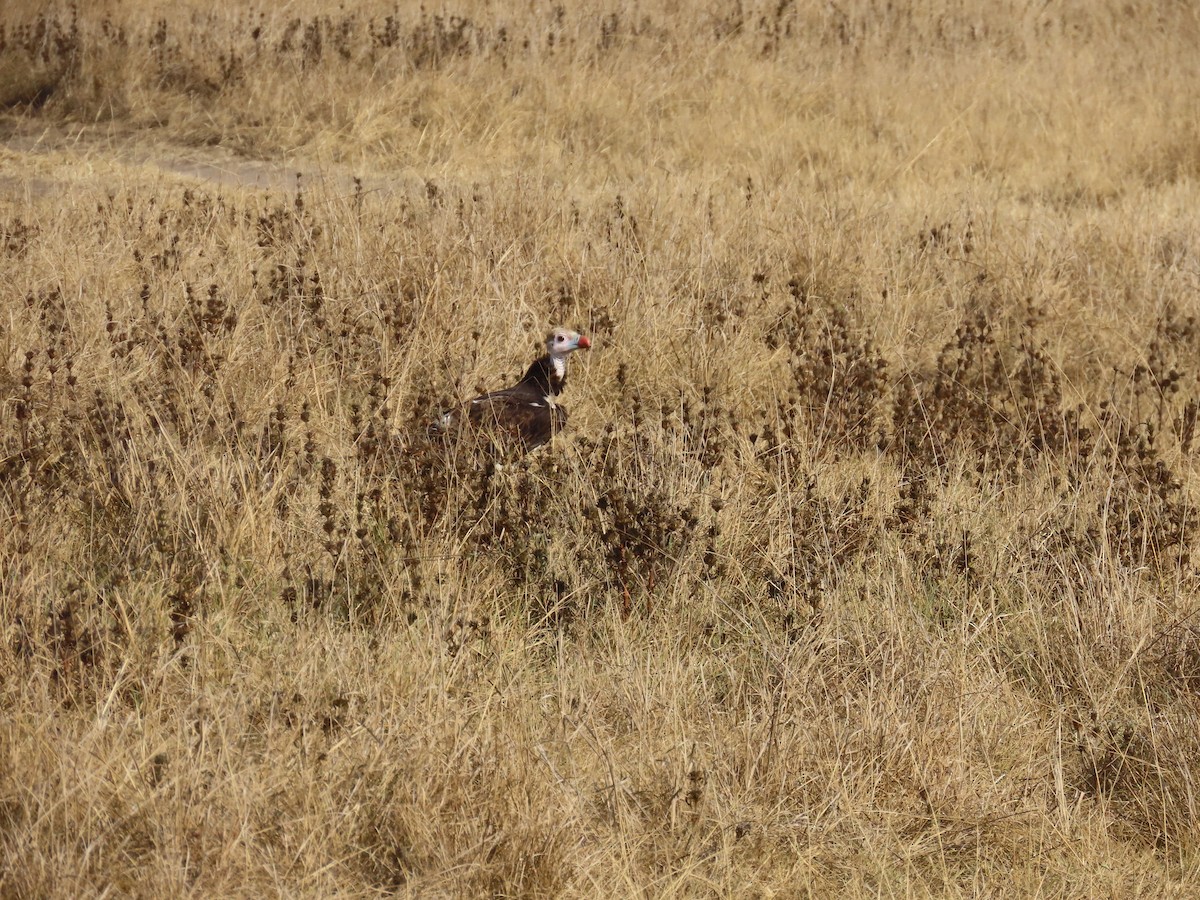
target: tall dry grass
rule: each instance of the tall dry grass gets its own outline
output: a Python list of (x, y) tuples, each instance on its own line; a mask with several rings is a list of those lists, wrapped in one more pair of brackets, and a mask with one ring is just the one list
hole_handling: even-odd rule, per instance
[[(775, 4), (459, 5), (438, 10), (306, 3), (218, 12), (183, 3), (7, 8), (0, 16), (0, 443), (0, 619), (0, 892), (7, 896), (165, 895), (660, 896), (1191, 896), (1198, 880), (1200, 611), (1196, 597), (1198, 196), (1196, 14), (1188, 4)], [(520, 461), (428, 439), (437, 412), (514, 376), (557, 322), (585, 329), (596, 347), (572, 365), (569, 433)]]

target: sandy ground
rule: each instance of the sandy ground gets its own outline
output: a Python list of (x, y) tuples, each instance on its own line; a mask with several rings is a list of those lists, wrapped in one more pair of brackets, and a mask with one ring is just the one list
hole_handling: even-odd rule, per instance
[[(306, 159), (264, 161), (248, 159), (222, 146), (185, 147), (156, 140), (154, 133), (84, 125), (72, 130), (16, 120), (0, 120), (0, 195), (12, 199), (51, 195), (86, 182), (94, 186), (98, 179), (120, 187), (132, 182), (183, 181), (192, 180), (209, 186), (273, 192), (294, 190), (299, 174), (306, 188), (321, 187), (329, 191), (352, 193), (357, 173), (345, 166)], [(396, 185), (397, 178), (362, 176), (364, 191), (387, 190)]]

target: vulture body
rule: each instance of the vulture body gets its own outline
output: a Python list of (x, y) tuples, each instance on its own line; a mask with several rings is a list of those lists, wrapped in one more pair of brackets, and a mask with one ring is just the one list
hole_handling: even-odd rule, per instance
[(511, 387), (481, 395), (471, 400), (464, 410), (466, 421), (486, 432), (513, 442), (523, 450), (531, 450), (546, 443), (565, 426), (568, 413), (553, 399), (562, 392), (566, 382), (567, 359), (573, 351), (590, 347), (589, 338), (567, 329), (559, 328), (549, 334), (545, 343), (547, 353), (532, 363), (521, 380)]

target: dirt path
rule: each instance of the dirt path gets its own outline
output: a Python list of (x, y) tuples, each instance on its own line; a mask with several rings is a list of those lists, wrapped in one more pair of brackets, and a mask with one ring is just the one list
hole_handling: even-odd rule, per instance
[[(113, 186), (163, 180), (194, 181), (214, 187), (273, 192), (294, 190), (299, 173), (306, 188), (320, 187), (333, 192), (353, 192), (356, 173), (345, 165), (301, 159), (265, 161), (249, 159), (221, 146), (186, 147), (159, 141), (153, 132), (92, 126), (67, 127), (0, 118), (0, 196), (44, 196), (76, 188), (83, 182), (95, 184), (98, 178)], [(394, 190), (398, 179), (375, 175), (362, 178), (364, 191)]]

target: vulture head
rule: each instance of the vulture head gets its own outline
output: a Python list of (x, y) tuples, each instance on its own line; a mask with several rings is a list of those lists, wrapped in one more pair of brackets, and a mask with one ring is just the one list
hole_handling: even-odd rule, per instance
[[(565, 385), (567, 360), (570, 354), (576, 350), (590, 348), (591, 344), (587, 337), (576, 332), (563, 328), (558, 328), (549, 334), (545, 342), (547, 353), (546, 359), (550, 361), (552, 376), (549, 381), (550, 392), (554, 395), (560, 394)], [(538, 363), (536, 361), (527, 373), (528, 378)]]

